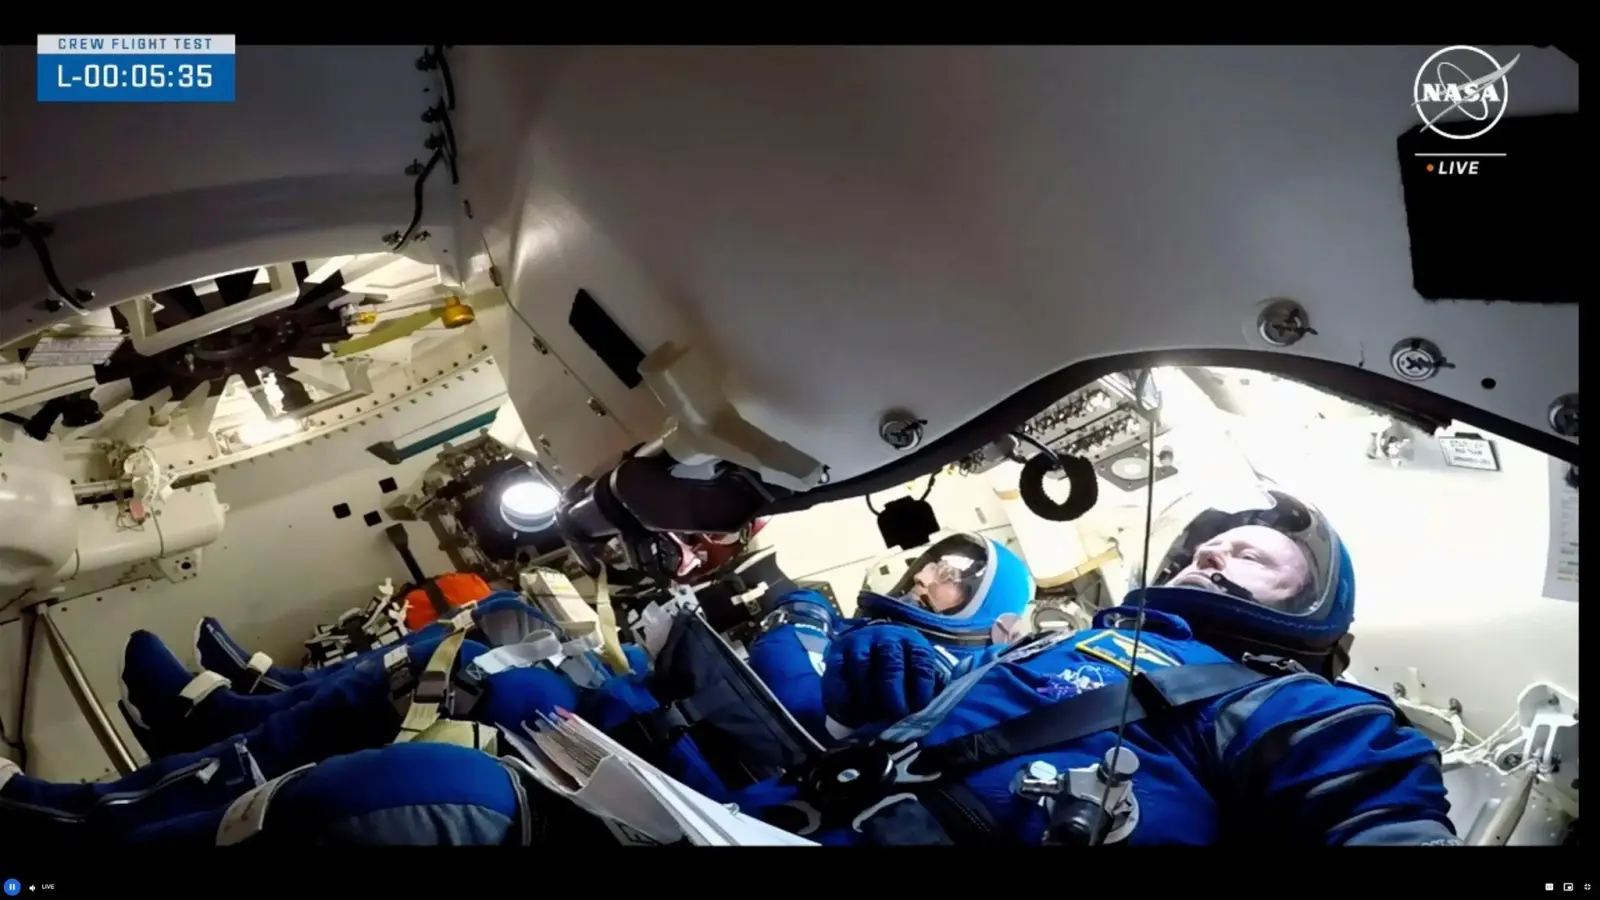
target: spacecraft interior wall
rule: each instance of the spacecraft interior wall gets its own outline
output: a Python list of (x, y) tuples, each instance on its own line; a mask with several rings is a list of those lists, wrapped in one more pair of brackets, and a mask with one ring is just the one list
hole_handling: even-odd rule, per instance
[[(465, 197), (475, 209), (514, 307), (506, 335), (514, 401), (569, 467), (591, 472), (623, 445), (658, 434), (664, 411), (644, 387), (605, 363), (573, 326), (580, 291), (593, 298), (641, 352), (674, 341), (717, 357), (733, 404), (751, 423), (830, 467), (829, 498), (849, 492), (849, 480), (904, 457), (878, 434), (883, 416), (898, 409), (926, 422), (924, 449), (1051, 373), (1081, 362), (1144, 352), (1233, 351), (1233, 360), (1203, 363), (1291, 371), (1296, 360), (1323, 363), (1368, 393), (1402, 383), (1390, 361), (1399, 342), (1423, 338), (1451, 363), (1415, 387), (1458, 404), (1445, 414), (1575, 452), (1576, 437), (1552, 433), (1551, 402), (1577, 390), (1577, 305), (1424, 301), (1413, 285), (1397, 137), (1422, 126), (1410, 99), (1421, 66), (1439, 47), (809, 48), (459, 48), (451, 52), (462, 101), (457, 121)], [(1502, 62), (1516, 56), (1507, 106), (1517, 115), (1577, 110), (1578, 64), (1553, 48), (1486, 46)], [(1295, 300), (1315, 330), (1286, 348), (1263, 339), (1257, 320), (1271, 298)], [(610, 414), (557, 427), (543, 412), (556, 400), (537, 368), (550, 367), (571, 383), (557, 399), (576, 410), (592, 399)], [(964, 446), (922, 469), (959, 458)]]

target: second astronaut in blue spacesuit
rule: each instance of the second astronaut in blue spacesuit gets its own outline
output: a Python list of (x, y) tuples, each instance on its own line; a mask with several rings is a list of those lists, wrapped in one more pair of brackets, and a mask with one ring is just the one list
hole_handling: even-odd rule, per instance
[[(838, 618), (822, 596), (806, 589), (781, 597), (762, 623), (764, 633), (750, 647), (750, 664), (791, 714), (822, 743), (832, 745), (855, 730), (828, 713), (830, 708), (855, 725), (877, 718), (900, 718), (926, 705), (961, 661), (996, 644), (1008, 644), (1010, 629), (1034, 598), (1034, 581), (1025, 563), (1000, 543), (974, 534), (957, 534), (941, 539), (905, 563), (891, 558), (874, 564), (867, 583), (906, 567), (887, 592), (862, 591), (857, 600), (857, 617)], [(874, 640), (835, 640), (870, 625), (875, 627)], [(857, 694), (854, 688), (868, 684), (899, 684), (889, 695), (880, 690)], [(822, 677), (830, 665), (835, 678)], [(908, 640), (885, 640), (891, 634)]]
[(795, 661), (822, 654), (812, 682), (827, 718), (857, 733), (810, 769), (745, 792), (743, 808), (827, 844), (1209, 844), (1239, 840), (1302, 845), (1455, 844), (1436, 748), (1382, 696), (1335, 680), (1344, 667), (1356, 587), (1349, 557), (1333, 528), (1313, 507), (1281, 491), (1264, 489), (1248, 501), (1199, 508), (1156, 568), (1148, 587), (1098, 615), (1091, 630), (972, 650), (955, 643), (987, 644), (993, 616), (1021, 595), (989, 599), (1016, 559), (991, 542), (958, 536), (935, 545), (915, 563), (895, 596), (868, 596), (861, 608), (879, 622), (865, 624), (817, 616), (815, 598), (795, 594), (778, 608), (794, 608), (751, 648), (753, 666), (789, 677), (785, 694), (807, 701)]

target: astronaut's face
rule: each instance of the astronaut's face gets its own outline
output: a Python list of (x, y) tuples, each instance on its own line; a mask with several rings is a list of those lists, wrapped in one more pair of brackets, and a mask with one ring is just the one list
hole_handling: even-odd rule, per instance
[(1309, 561), (1296, 543), (1276, 529), (1258, 525), (1247, 525), (1228, 530), (1198, 546), (1191, 563), (1169, 581), (1168, 585), (1199, 587), (1222, 593), (1223, 589), (1210, 578), (1216, 574), (1249, 592), (1255, 601), (1264, 605), (1281, 607), (1304, 587), (1310, 579)]
[(914, 584), (912, 592), (920, 604), (933, 612), (942, 613), (956, 612), (964, 605), (966, 597), (961, 582), (961, 573), (943, 561), (934, 561), (926, 564), (913, 576)]

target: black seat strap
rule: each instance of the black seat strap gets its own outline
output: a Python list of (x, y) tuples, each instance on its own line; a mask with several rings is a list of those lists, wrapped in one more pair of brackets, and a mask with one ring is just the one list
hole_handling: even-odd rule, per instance
[(451, 613), (451, 608), (444, 594), (435, 579), (430, 578), (421, 583), (420, 588), (426, 595), (437, 617), (441, 619), (448, 618)]
[(1072, 742), (1095, 733), (1115, 729), (1123, 719), (1125, 700), (1129, 725), (1164, 711), (1215, 698), (1247, 686), (1279, 678), (1284, 672), (1264, 672), (1242, 664), (1231, 662), (1171, 667), (1134, 675), (1130, 681), (1090, 691), (1049, 705), (984, 730), (923, 749), (909, 768), (915, 774), (954, 775)]

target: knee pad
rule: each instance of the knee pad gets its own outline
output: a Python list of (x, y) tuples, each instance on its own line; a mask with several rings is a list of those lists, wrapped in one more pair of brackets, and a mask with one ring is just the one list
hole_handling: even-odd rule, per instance
[(476, 750), (444, 744), (406, 743), (349, 754), (274, 779), (235, 801), (224, 815), (216, 833), (218, 844), (345, 845), (496, 845), (525, 842), (532, 835), (523, 784), (495, 758)]
[(487, 677), (483, 696), (474, 712), (474, 718), (520, 735), (522, 722), (537, 722), (540, 714), (551, 715), (557, 709), (576, 710), (578, 706), (578, 689), (566, 676), (542, 667), (509, 668)]

